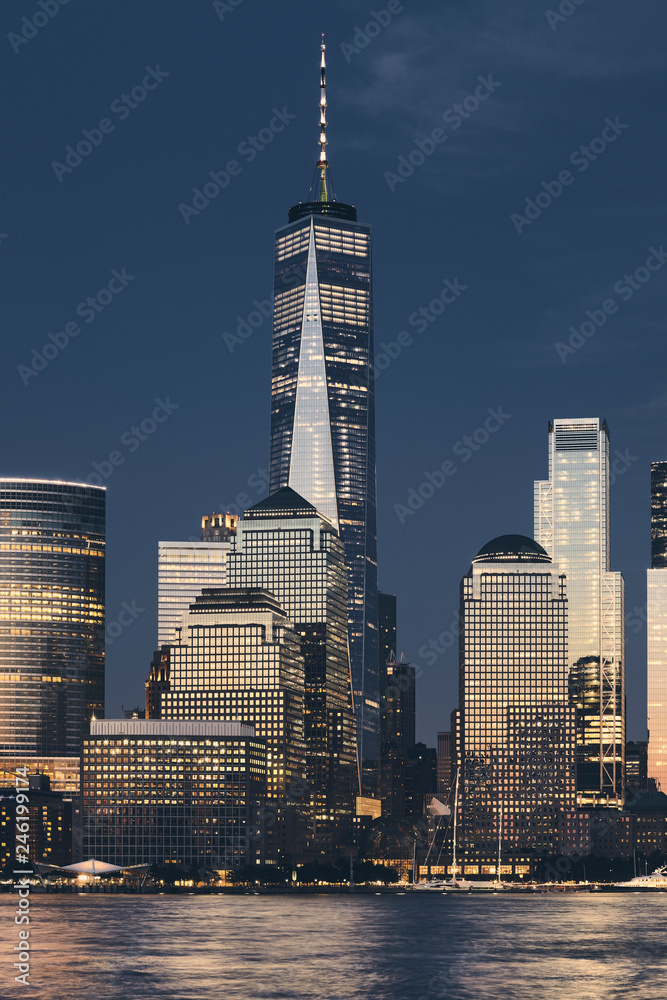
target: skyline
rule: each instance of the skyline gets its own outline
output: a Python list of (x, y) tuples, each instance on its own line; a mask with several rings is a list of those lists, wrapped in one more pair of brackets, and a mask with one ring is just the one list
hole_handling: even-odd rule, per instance
[[(314, 58), (322, 29), (326, 31), (329, 57), (330, 150), (338, 196), (353, 203), (376, 233), (375, 278), (380, 589), (398, 596), (399, 651), (424, 672), (418, 680), (418, 738), (432, 745), (456, 704), (457, 641), (430, 666), (418, 650), (448, 631), (458, 607), (458, 582), (488, 539), (515, 531), (532, 537), (532, 481), (546, 476), (545, 431), (549, 419), (592, 413), (610, 424), (612, 462), (618, 462), (611, 500), (612, 566), (627, 578), (628, 738), (641, 739), (645, 701), (645, 629), (641, 619), (650, 554), (650, 462), (666, 458), (658, 332), (664, 273), (635, 288), (623, 281), (661, 247), (656, 205), (661, 160), (650, 152), (660, 84), (645, 90), (657, 75), (648, 4), (636, 4), (625, 30), (628, 50), (646, 38), (641, 65), (596, 50), (597, 60), (584, 59), (607, 22), (587, 5), (553, 31), (541, 10), (514, 20), (516, 68), (502, 67), (491, 4), (472, 14), (428, 4), (404, 10), (359, 52), (344, 51), (362, 17), (355, 5), (335, 4), (325, 19), (303, 5), (296, 57), (270, 44), (283, 19), (267, 5), (263, 29), (243, 4), (221, 20), (212, 5), (183, 17), (178, 29), (199, 46), (196, 64), (188, 65), (183, 42), (150, 4), (135, 13), (138, 31), (117, 47), (113, 20), (105, 12), (64, 9), (15, 55), (8, 50), (4, 73), (59, 80), (54, 94), (18, 87), (15, 121), (31, 124), (9, 165), (9, 184), (16, 197), (1, 223), (14, 333), (3, 371), (4, 417), (13, 429), (3, 460), (3, 476), (84, 480), (97, 474), (108, 488), (108, 627), (119, 621), (124, 602), (143, 611), (107, 646), (108, 717), (140, 703), (157, 630), (157, 541), (196, 536), (202, 515), (232, 506), (243, 492), (249, 507), (267, 495), (270, 322), (262, 310), (271, 288), (271, 234), (308, 183), (317, 135)], [(80, 165), (58, 180), (49, 165), (103, 119), (118, 95), (141, 85), (148, 64), (170, 75), (121, 120)], [(599, 135), (616, 113), (629, 127), (581, 172), (530, 225), (517, 232), (511, 219), (567, 166), (570, 153)], [(448, 137), (392, 191), (383, 176), (442, 124), (444, 111), (465, 100), (489, 74), (501, 84), (456, 130), (446, 121)], [(177, 208), (227, 164), (242, 143), (273, 123), (285, 126), (228, 181), (228, 188), (186, 222)], [(448, 459), (457, 469), (423, 506), (400, 521), (394, 509)], [(556, 346), (602, 311), (603, 327), (561, 358)], [(587, 103), (559, 61), (583, 49)], [(465, 439), (492, 419), (491, 410), (507, 418), (467, 460)], [(272, 70), (258, 87), (240, 63), (251, 46)], [(24, 383), (18, 370), (47, 342), (59, 350)], [(2, 14), (6, 33), (15, 30), (26, 10), (15, 2)], [(93, 28), (116, 59), (112, 68), (86, 40)], [(543, 130), (525, 127), (546, 91)], [(88, 323), (76, 306), (90, 295), (100, 309)], [(237, 344), (223, 338), (239, 330), (238, 316), (254, 332)], [(416, 42), (422, 61), (417, 72), (405, 47)], [(552, 55), (542, 67), (528, 39)], [(527, 74), (537, 86), (533, 97), (516, 80)], [(525, 101), (523, 122), (516, 118), (517, 90)], [(471, 24), (479, 18), (479, 43), (471, 47)], [(224, 100), (236, 82), (236, 105)], [(297, 116), (280, 121), (272, 108)], [(618, 314), (601, 308), (612, 297)]]

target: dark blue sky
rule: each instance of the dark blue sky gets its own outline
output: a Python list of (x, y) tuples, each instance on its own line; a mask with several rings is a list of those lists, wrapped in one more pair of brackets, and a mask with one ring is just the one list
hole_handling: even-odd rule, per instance
[[(107, 649), (107, 715), (143, 702), (143, 687), (156, 637), (157, 540), (197, 537), (201, 514), (261, 499), (268, 457), (271, 320), (234, 344), (238, 327), (271, 293), (273, 232), (308, 191), (316, 158), (319, 36), (326, 31), (329, 69), (329, 152), (337, 194), (373, 226), (376, 347), (397, 355), (376, 379), (380, 586), (399, 597), (399, 648), (421, 668), (417, 735), (431, 745), (457, 702), (457, 645), (453, 643), (429, 665), (419, 649), (452, 627), (460, 580), (480, 546), (499, 533), (532, 533), (532, 483), (547, 474), (547, 420), (552, 417), (607, 417), (618, 473), (612, 495), (612, 566), (626, 575), (628, 735), (645, 735), (645, 629), (641, 618), (649, 553), (649, 462), (667, 458), (664, 314), (667, 266), (636, 272), (667, 240), (664, 200), (665, 10), (660, 0), (589, 0), (544, 8), (541, 3), (423, 0), (375, 4), (382, 27), (366, 29), (372, 5), (358, 2), (123, 2), (41, 0), (6, 0), (2, 8), (5, 163), (0, 245), (6, 317), (2, 365), (3, 474), (85, 480), (98, 469), (108, 488), (108, 624), (116, 621), (126, 601), (137, 617)], [(396, 509), (447, 459), (456, 470), (421, 508), (407, 515)], [(226, 187), (193, 215), (180, 208), (233, 160)], [(463, 438), (483, 426), (490, 409), (509, 415), (467, 461)], [(460, 291), (437, 317), (430, 307), (447, 278)], [(601, 326), (590, 337), (573, 335), (590, 310)], [(85, 139), (80, 163), (65, 151)]]

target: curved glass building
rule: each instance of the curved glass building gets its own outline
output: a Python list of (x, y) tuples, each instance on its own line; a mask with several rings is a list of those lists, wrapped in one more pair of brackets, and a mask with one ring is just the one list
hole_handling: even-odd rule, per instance
[(104, 715), (104, 626), (105, 488), (83, 484), (44, 480), (0, 479), (0, 757), (22, 758), (78, 757), (91, 717)]

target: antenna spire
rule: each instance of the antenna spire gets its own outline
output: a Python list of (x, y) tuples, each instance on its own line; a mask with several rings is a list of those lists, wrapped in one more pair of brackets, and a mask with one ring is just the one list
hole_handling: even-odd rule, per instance
[(319, 143), (320, 147), (319, 164), (327, 164), (326, 148), (327, 144), (326, 132), (327, 126), (326, 113), (327, 109), (326, 86), (326, 52), (325, 37), (322, 33), (321, 52), (321, 59), (320, 105), (320, 138)]
[(327, 144), (327, 107), (326, 84), (326, 47), (324, 34), (322, 34), (321, 43), (320, 76), (320, 97), (319, 108), (320, 112), (319, 125), (320, 130), (319, 143), (319, 156), (313, 181), (309, 195), (309, 202), (328, 202), (335, 201), (335, 197), (326, 150)]

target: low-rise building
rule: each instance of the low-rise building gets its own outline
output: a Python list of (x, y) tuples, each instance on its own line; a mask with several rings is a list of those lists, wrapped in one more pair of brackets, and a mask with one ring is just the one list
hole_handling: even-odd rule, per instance
[(213, 869), (232, 869), (263, 860), (263, 813), (266, 785), (266, 741), (255, 736), (254, 727), (234, 722), (130, 719), (92, 721), (90, 736), (84, 740), (81, 786), (83, 822), (83, 855), (118, 865), (167, 863)]

